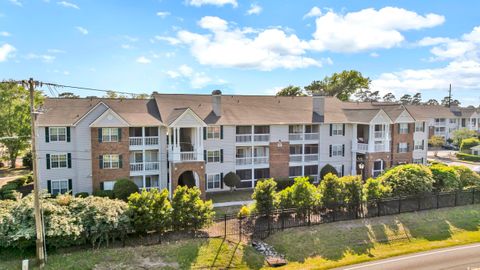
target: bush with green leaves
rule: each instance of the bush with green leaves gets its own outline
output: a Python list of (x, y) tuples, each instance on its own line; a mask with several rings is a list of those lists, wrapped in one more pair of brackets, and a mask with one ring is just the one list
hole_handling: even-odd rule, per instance
[(113, 199), (114, 197), (114, 195), (113, 190), (97, 190), (93, 192), (92, 195), (97, 197), (101, 197)]
[(269, 214), (275, 209), (277, 204), (276, 183), (273, 178), (265, 179), (257, 182), (257, 184), (252, 195), (252, 198), (255, 202), (256, 212), (263, 214)]
[(138, 186), (132, 181), (128, 179), (117, 179), (115, 183), (113, 189), (113, 193), (115, 198), (120, 199), (126, 201), (130, 195), (134, 193), (139, 191)]
[(322, 206), (328, 207), (333, 206), (339, 203), (341, 203), (343, 194), (342, 193), (342, 185), (336, 174), (328, 173), (323, 179), (320, 183), (318, 187), (319, 195), (320, 202)]
[(75, 194), (75, 197), (85, 198), (89, 196), (89, 193), (87, 192), (79, 192)]
[(226, 186), (230, 187), (230, 189), (231, 191), (240, 185), (241, 180), (239, 176), (234, 172), (229, 172), (224, 176), (223, 181)]
[(463, 140), (470, 138), (477, 137), (478, 135), (477, 131), (473, 130), (470, 130), (466, 128), (462, 128), (452, 132), (453, 142), (458, 146), (460, 146)]
[(277, 193), (278, 207), (278, 208), (283, 209), (289, 209), (294, 208), (292, 186), (289, 186), (285, 188)]
[(338, 175), (338, 173), (336, 169), (332, 165), (328, 164), (327, 164), (321, 169), (320, 174), (320, 179), (324, 179), (325, 176), (329, 173), (336, 175)]
[(316, 187), (310, 183), (308, 177), (297, 177), (294, 179), (295, 183), (290, 187), (291, 191), (291, 198), (293, 206), (296, 210), (297, 214), (302, 215), (307, 214), (308, 210), (312, 208), (316, 204), (318, 200), (317, 191)]
[(433, 186), (436, 191), (445, 191), (447, 192), (457, 190), (460, 186), (460, 176), (458, 172), (453, 167), (444, 165), (437, 164), (429, 167), (433, 175), (434, 182)]
[(32, 170), (33, 166), (32, 153), (33, 152), (29, 151), (22, 157), (22, 165), (30, 170)]
[(371, 201), (378, 200), (382, 198), (387, 197), (389, 196), (391, 192), (391, 188), (385, 185), (384, 184), (382, 179), (380, 178), (368, 178), (363, 186), (363, 199), (366, 201)]
[(457, 152), (456, 155), (457, 158), (463, 160), (476, 162), (480, 162), (480, 156), (478, 155), (467, 154), (465, 153)]
[(163, 233), (171, 227), (171, 214), (172, 208), (168, 197), (169, 193), (167, 189), (160, 191), (157, 189), (152, 189), (148, 191), (144, 189), (139, 193), (134, 193), (130, 195), (128, 199), (129, 211), (132, 225), (136, 232), (143, 233), (150, 231), (155, 231), (161, 233)]
[(347, 175), (349, 176), (344, 176), (338, 179), (341, 185), (342, 191), (342, 202), (345, 204), (352, 205), (350, 206), (355, 206), (360, 204), (362, 200), (362, 181), (360, 177), (359, 176)]
[(474, 137), (470, 138), (467, 138), (462, 140), (460, 146), (460, 151), (464, 153), (471, 154), (471, 150), (470, 149), (475, 146), (480, 145), (480, 141), (478, 138)]
[(171, 204), (173, 209), (172, 212), (172, 224), (175, 229), (188, 230), (198, 230), (211, 223), (212, 219), (215, 214), (213, 210), (213, 205), (211, 200), (207, 201), (203, 201), (200, 197), (200, 191), (197, 187), (189, 188), (186, 186), (178, 186), (174, 192)]
[(407, 164), (405, 165), (400, 165), (392, 168), (379, 177), (382, 182), (391, 189), (391, 194), (394, 196), (403, 196), (414, 195), (432, 191), (434, 182), (433, 177), (431, 170), (427, 167), (423, 165), (415, 164)]
[(459, 175), (459, 184), (458, 188), (462, 189), (472, 187), (480, 187), (480, 175), (469, 168), (465, 166), (452, 166), (457, 172)]

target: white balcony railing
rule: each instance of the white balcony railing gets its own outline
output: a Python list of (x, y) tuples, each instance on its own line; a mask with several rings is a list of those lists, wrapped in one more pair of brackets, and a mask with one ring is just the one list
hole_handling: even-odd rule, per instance
[(318, 140), (319, 138), (319, 133), (290, 133), (289, 136), (289, 140), (292, 141), (313, 140)]
[(254, 141), (257, 142), (268, 142), (270, 138), (270, 135), (268, 134), (255, 134), (254, 137)]
[(290, 162), (307, 162), (318, 161), (318, 153), (313, 153), (315, 154), (291, 154), (290, 157)]
[(143, 137), (130, 137), (129, 140), (131, 146), (138, 146), (143, 145)]
[(247, 135), (243, 134), (239, 134), (241, 135), (236, 135), (236, 142), (251, 142), (252, 140), (252, 135), (250, 134)]
[(159, 169), (159, 162), (157, 161), (153, 162), (142, 162), (130, 163), (130, 171), (134, 172), (147, 171), (158, 171)]
[(237, 157), (236, 160), (236, 165), (248, 165), (252, 164), (252, 158), (250, 157)]
[(129, 140), (130, 146), (135, 146), (152, 145), (158, 145), (159, 143), (159, 137), (157, 136), (151, 136), (147, 137), (130, 137)]
[(290, 133), (289, 136), (289, 141), (299, 141), (303, 140), (303, 133)]
[(145, 137), (144, 139), (145, 145), (158, 145), (159, 143), (159, 137)]
[(305, 133), (304, 136), (305, 136), (305, 140), (318, 140), (319, 138), (319, 133)]
[(290, 157), (290, 162), (302, 162), (303, 160), (303, 155), (301, 154), (291, 154)]
[(384, 138), (386, 133), (382, 131), (375, 131), (374, 134), (374, 138), (378, 139), (379, 138)]
[(139, 171), (143, 171), (143, 163), (130, 163), (130, 171), (136, 172)]
[(196, 155), (194, 151), (189, 151), (191, 152), (180, 152), (180, 160), (183, 161), (192, 161), (196, 160)]
[(268, 164), (269, 162), (269, 158), (268, 156), (264, 156), (262, 157), (254, 157), (254, 164)]
[(152, 170), (154, 171), (159, 170), (159, 162), (145, 162), (145, 163), (144, 167), (145, 171), (152, 171)]
[(390, 150), (389, 143), (387, 142), (379, 144), (373, 144), (372, 148), (371, 150), (368, 143), (357, 143), (354, 141), (353, 143), (352, 150), (355, 152), (365, 153), (370, 152), (389, 152)]
[(374, 152), (389, 152), (389, 149), (388, 144), (384, 143), (380, 144), (375, 144), (374, 147)]
[(313, 153), (315, 154), (304, 154), (304, 160), (305, 162), (318, 161), (318, 153)]
[(237, 157), (236, 160), (236, 165), (240, 166), (245, 165), (252, 165), (252, 163), (256, 165), (267, 164), (269, 163), (269, 157), (267, 156), (263, 156), (261, 157)]
[(367, 152), (368, 150), (368, 144), (366, 143), (356, 143), (356, 151), (361, 152)]

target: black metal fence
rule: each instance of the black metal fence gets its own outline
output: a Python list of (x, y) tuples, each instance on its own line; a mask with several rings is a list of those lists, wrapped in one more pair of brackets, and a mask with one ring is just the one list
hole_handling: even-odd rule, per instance
[(391, 215), (403, 213), (449, 207), (461, 206), (480, 203), (480, 190), (476, 189), (458, 191), (437, 193), (428, 193), (412, 196), (398, 197), (366, 202), (360, 204), (352, 205), (344, 204), (332, 205), (328, 207), (315, 207), (301, 211), (298, 209), (286, 209), (276, 210), (268, 214), (253, 214), (243, 218), (237, 218), (236, 215), (226, 215), (216, 218), (211, 226), (202, 230), (198, 236), (235, 238), (241, 240), (249, 237), (260, 238), (264, 238), (276, 231), (283, 230), (289, 228), (314, 225), (339, 221), (350, 220)]

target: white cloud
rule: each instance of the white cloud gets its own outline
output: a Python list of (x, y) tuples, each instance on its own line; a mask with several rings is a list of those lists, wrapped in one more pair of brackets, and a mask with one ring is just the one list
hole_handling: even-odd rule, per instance
[(133, 47), (129, 44), (121, 44), (121, 48), (126, 49), (132, 49)]
[(170, 15), (170, 12), (164, 11), (160, 11), (156, 13), (156, 15), (162, 18), (164, 18)]
[(23, 5), (20, 1), (16, 0), (9, 0), (11, 3), (20, 7), (24, 6)]
[(182, 42), (178, 39), (173, 37), (159, 36), (155, 36), (155, 40), (161, 41), (165, 41), (169, 43), (171, 45), (176, 45)]
[(147, 64), (151, 63), (151, 60), (144, 56), (141, 56), (137, 58), (136, 61), (138, 63), (143, 64)]
[(257, 15), (261, 13), (262, 11), (262, 7), (260, 5), (256, 4), (251, 4), (250, 8), (247, 12), (248, 15), (255, 15), (253, 14)]
[(385, 7), (378, 10), (370, 8), (344, 14), (338, 14), (333, 11), (329, 11), (324, 15), (319, 16), (316, 20), (316, 30), (313, 34), (314, 39), (310, 43), (313, 49), (320, 51), (328, 50), (338, 52), (356, 52), (365, 50), (382, 48), (387, 49), (401, 44), (405, 38), (400, 31), (415, 30), (433, 27), (442, 24), (445, 20), (444, 16), (430, 13), (423, 16), (411, 11), (395, 7)]
[(308, 12), (308, 13), (303, 16), (303, 20), (304, 19), (311, 17), (317, 17), (321, 15), (322, 14), (321, 9), (315, 6)]
[(373, 52), (369, 54), (371, 57), (375, 58), (379, 57), (379, 54), (375, 52)]
[(50, 53), (61, 54), (66, 53), (66, 51), (58, 49), (49, 49), (46, 51)]
[(73, 3), (65, 1), (59, 1), (61, 2), (57, 2), (57, 4), (67, 8), (80, 9), (79, 6)]
[(6, 61), (9, 56), (16, 50), (13, 46), (7, 43), (8, 44), (2, 44), (4, 45), (0, 46), (0, 62), (2, 62)]
[(76, 28), (81, 34), (86, 35), (89, 33), (88, 30), (80, 26), (77, 26)]
[(3, 31), (1, 33), (0, 31), (0, 36), (5, 37), (9, 37), (11, 34), (9, 32)]
[(309, 46), (307, 42), (301, 40), (294, 34), (288, 35), (281, 29), (273, 28), (262, 30), (256, 30), (249, 28), (234, 28), (230, 27), (227, 21), (217, 17), (205, 16), (198, 22), (199, 26), (211, 32), (211, 34), (199, 34), (184, 30), (177, 33), (177, 38), (180, 42), (189, 46), (192, 54), (201, 64), (214, 66), (248, 68), (264, 70), (271, 70), (277, 68), (285, 68), (289, 69), (302, 68), (312, 66), (321, 66), (321, 62), (312, 58), (306, 57), (304, 55)]
[(237, 0), (187, 0), (187, 3), (190, 5), (199, 7), (203, 5), (210, 5), (221, 6), (225, 5), (230, 4), (234, 7), (237, 7), (238, 5)]
[[(199, 72), (192, 70), (194, 69), (187, 65), (181, 65), (175, 70), (170, 70), (166, 72), (167, 76), (168, 76), (173, 79), (183, 79), (189, 81), (190, 86), (195, 89), (196, 89), (204, 87), (213, 81), (212, 79), (203, 72)], [(219, 80), (219, 82), (223, 81), (224, 80)]]
[(25, 56), (25, 59), (30, 60), (36, 60), (38, 59), (46, 63), (52, 62), (52, 61), (56, 59), (56, 57), (51, 55), (44, 54), (40, 54), (30, 53)]

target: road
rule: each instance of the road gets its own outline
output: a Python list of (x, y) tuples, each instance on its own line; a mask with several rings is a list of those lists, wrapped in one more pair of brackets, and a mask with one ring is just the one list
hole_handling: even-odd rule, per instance
[(401, 256), (365, 263), (343, 267), (337, 269), (350, 270), (386, 270), (401, 270), (405, 269), (412, 270), (433, 270), (437, 269), (448, 270), (471, 270), (480, 269), (480, 243), (472, 244), (471, 245), (459, 246), (441, 249)]
[(428, 151), (428, 155), (427, 153), (429, 159), (434, 159), (447, 164), (452, 165), (461, 165), (469, 167), (470, 169), (474, 169), (476, 167), (480, 166), (480, 163), (476, 162), (476, 163), (463, 162), (459, 160), (451, 160), (450, 158), (454, 156), (455, 156), (456, 151), (446, 150), (440, 150), (437, 157), (433, 156), (436, 151)]

